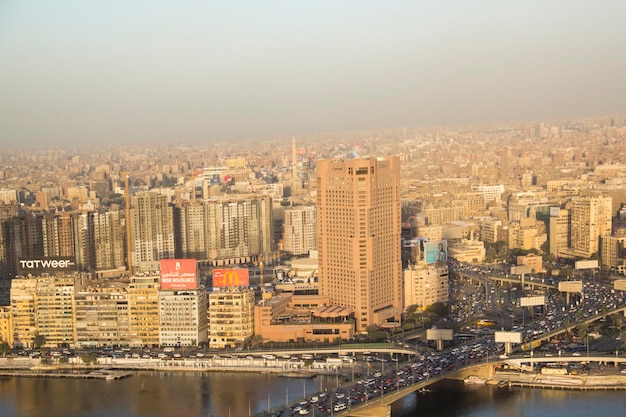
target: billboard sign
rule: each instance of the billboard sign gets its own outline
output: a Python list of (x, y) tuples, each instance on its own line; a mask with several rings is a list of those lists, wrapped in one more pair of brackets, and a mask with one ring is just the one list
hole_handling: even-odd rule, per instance
[(532, 272), (532, 268), (530, 266), (526, 265), (520, 265), (516, 266), (511, 266), (510, 271), (511, 274), (516, 275), (530, 274)]
[(427, 340), (453, 340), (453, 329), (427, 329), (427, 334), (426, 336)]
[(447, 260), (447, 240), (437, 240), (439, 241), (425, 242), (424, 245), (424, 259), (426, 264), (430, 264)]
[(582, 281), (562, 281), (558, 283), (558, 290), (561, 292), (578, 293), (582, 293)]
[(619, 279), (614, 281), (614, 289), (623, 291), (626, 290), (626, 280), (622, 279)]
[(543, 296), (535, 296), (521, 297), (520, 300), (520, 306), (523, 307), (541, 306), (546, 304), (545, 300), (545, 296), (541, 295)]
[(52, 272), (75, 271), (76, 269), (75, 259), (72, 257), (39, 257), (37, 258), (20, 258), (18, 261), (18, 268), (20, 273), (41, 272)]
[(522, 342), (522, 332), (513, 332), (499, 331), (495, 331), (494, 334), (495, 342), (498, 343), (518, 343), (518, 344)]
[(593, 269), (598, 268), (599, 265), (598, 260), (579, 260), (575, 262), (575, 269), (579, 270), (582, 269)]
[(249, 286), (249, 272), (248, 268), (237, 268), (235, 269), (213, 269), (213, 287), (240, 286)]
[(197, 264), (195, 259), (162, 259), (160, 262), (160, 272), (161, 290), (186, 290), (197, 289)]

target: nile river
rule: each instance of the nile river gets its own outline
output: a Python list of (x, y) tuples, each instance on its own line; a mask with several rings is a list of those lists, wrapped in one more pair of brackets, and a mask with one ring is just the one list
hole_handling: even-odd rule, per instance
[[(116, 381), (24, 378), (0, 378), (0, 417), (211, 417), (245, 417), (283, 403), (287, 400), (292, 401), (326, 388), (335, 388), (337, 381), (334, 377), (317, 377), (310, 379), (286, 378), (268, 374), (147, 372)], [(395, 403), (392, 408), (392, 417), (567, 417), (622, 416), (626, 407), (626, 391), (591, 392), (520, 389), (501, 389), (489, 387), (467, 386), (455, 381), (447, 381), (434, 386), (429, 393), (414, 393)]]

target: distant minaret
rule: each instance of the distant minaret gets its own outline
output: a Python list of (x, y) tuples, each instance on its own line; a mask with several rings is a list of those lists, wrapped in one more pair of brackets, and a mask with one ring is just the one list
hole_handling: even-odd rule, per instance
[(293, 136), (292, 139), (292, 179), (296, 181), (297, 175), (297, 160), (296, 141), (295, 136)]

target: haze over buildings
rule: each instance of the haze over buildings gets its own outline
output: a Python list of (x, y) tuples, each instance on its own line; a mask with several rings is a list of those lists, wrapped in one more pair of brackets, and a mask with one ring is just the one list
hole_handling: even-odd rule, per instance
[(221, 2), (186, 1), (28, 2), (9, 0), (0, 4), (0, 144), (1, 148), (102, 144), (206, 142), (380, 128), (513, 120), (551, 120), (612, 113), (626, 109), (626, 49), (622, 45), (626, 32), (623, 22), (626, 6), (622, 0), (526, 2), (476, 1), (417, 2), (413, 1)]
[[(231, 3), (193, 2), (86, 2), (75, 4), (4, 2), (0, 9), (0, 340), (31, 346), (41, 325), (50, 345), (193, 345), (204, 342), (215, 347), (243, 347), (254, 336), (279, 342), (348, 340), (374, 326), (399, 327), (403, 311), (448, 300), (448, 260), (473, 263), (510, 260), (512, 251), (536, 252), (550, 261), (598, 260), (603, 273), (626, 272), (626, 126), (626, 63), (624, 5), (618, 1), (601, 0), (592, 4), (567, 1), (510, 3), (449, 1), (443, 3), (399, 2)], [(190, 261), (193, 285), (176, 289), (157, 272), (163, 260)], [(74, 265), (59, 271), (36, 269), (45, 261)], [(542, 257), (530, 256), (516, 261), (543, 270)], [(258, 275), (253, 286), (247, 268)]]

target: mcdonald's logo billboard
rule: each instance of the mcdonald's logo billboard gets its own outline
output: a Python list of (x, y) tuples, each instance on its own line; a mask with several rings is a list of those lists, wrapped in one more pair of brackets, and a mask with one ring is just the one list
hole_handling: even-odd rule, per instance
[(246, 268), (237, 268), (235, 269), (213, 269), (213, 287), (236, 286), (249, 286), (249, 270)]
[(161, 290), (188, 290), (197, 288), (197, 265), (195, 259), (164, 259), (160, 261)]

